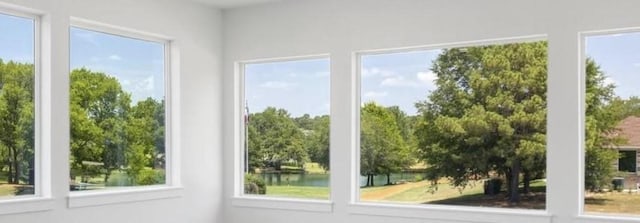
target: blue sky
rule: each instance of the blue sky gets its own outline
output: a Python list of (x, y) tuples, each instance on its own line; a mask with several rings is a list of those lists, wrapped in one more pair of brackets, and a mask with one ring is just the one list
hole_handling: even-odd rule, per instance
[[(71, 69), (84, 67), (94, 71), (103, 72), (118, 79), (125, 91), (132, 93), (132, 101), (136, 102), (151, 97), (158, 100), (164, 98), (164, 44), (135, 39), (75, 28), (70, 28), (70, 63)], [(0, 58), (6, 61), (11, 60), (26, 63), (34, 63), (34, 20), (0, 14)]]
[(34, 22), (33, 20), (0, 14), (0, 58), (5, 61), (11, 60), (24, 63), (33, 63), (34, 59)]
[[(131, 92), (133, 102), (150, 97), (160, 99), (164, 97), (164, 48), (162, 44), (75, 28), (70, 28), (71, 54), (70, 63), (72, 69), (83, 67), (96, 71), (104, 72), (119, 79), (125, 91)], [(295, 117), (307, 114), (314, 116), (329, 114), (330, 62), (327, 58), (255, 64), (248, 64), (245, 68), (245, 93), (251, 112), (259, 112), (270, 106), (287, 109)], [(385, 106), (397, 105), (409, 115), (416, 114), (415, 102), (426, 99), (428, 94), (433, 90), (436, 77), (430, 70), (432, 61), (438, 56), (439, 50), (387, 54), (367, 55), (362, 56), (361, 99), (363, 103), (373, 101)], [(588, 37), (586, 43), (586, 54), (598, 63), (607, 76), (606, 82), (616, 84), (616, 94), (624, 98), (640, 93), (640, 33), (624, 33), (626, 34), (605, 35)], [(34, 42), (33, 20), (0, 14), (0, 59), (33, 63)]]
[(157, 100), (164, 99), (164, 45), (160, 43), (152, 42), (129, 38), (77, 28), (70, 28), (70, 65), (71, 69), (86, 68), (95, 71), (102, 72), (115, 77), (119, 80), (125, 91), (132, 93), (132, 102), (136, 102), (151, 97)]
[(269, 107), (284, 108), (290, 113), (292, 117), (298, 117), (307, 114), (312, 116), (325, 115), (329, 115), (330, 87), (330, 62), (328, 58), (323, 58), (319, 59), (312, 59), (264, 63), (249, 64), (245, 65), (245, 97), (251, 113), (260, 112)]
[(586, 54), (595, 60), (607, 77), (606, 82), (616, 85), (615, 94), (625, 99), (631, 96), (640, 96), (640, 32), (636, 33), (630, 33), (609, 35), (591, 36), (586, 39)]

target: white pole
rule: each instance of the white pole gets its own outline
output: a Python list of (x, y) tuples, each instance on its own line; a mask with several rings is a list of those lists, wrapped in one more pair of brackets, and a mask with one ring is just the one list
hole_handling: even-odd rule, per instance
[(244, 119), (245, 126), (244, 124), (245, 130), (245, 154), (245, 173), (249, 173), (249, 163), (248, 138), (248, 132), (249, 116), (248, 101), (245, 101), (245, 121)]

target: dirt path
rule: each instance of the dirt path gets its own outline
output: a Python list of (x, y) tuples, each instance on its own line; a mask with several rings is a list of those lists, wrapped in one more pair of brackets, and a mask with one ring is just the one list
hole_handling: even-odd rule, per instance
[(422, 181), (418, 182), (412, 182), (390, 186), (387, 186), (386, 188), (368, 192), (361, 193), (361, 200), (367, 200), (372, 201), (383, 200), (389, 197), (403, 192), (417, 187), (425, 187), (429, 184), (428, 181)]

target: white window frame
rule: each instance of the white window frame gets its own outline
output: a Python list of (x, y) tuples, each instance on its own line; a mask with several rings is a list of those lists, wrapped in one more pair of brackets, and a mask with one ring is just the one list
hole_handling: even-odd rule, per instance
[(471, 219), (482, 219), (487, 222), (509, 223), (514, 222), (550, 222), (552, 218), (547, 208), (543, 210), (535, 210), (504, 208), (476, 207), (452, 205), (418, 204), (384, 203), (360, 201), (360, 137), (361, 75), (362, 56), (398, 53), (469, 47), (540, 41), (548, 41), (547, 35), (524, 36), (449, 43), (418, 46), (380, 49), (356, 51), (352, 53), (352, 89), (354, 89), (352, 97), (352, 122), (351, 143), (354, 147), (351, 152), (351, 198), (348, 207), (350, 213), (360, 215), (366, 215), (398, 217), (408, 217), (425, 219), (467, 221)]
[[(586, 136), (586, 99), (586, 58), (587, 60), (586, 43), (588, 37), (601, 36), (620, 34), (640, 33), (640, 27), (627, 27), (629, 28), (610, 29), (587, 31), (579, 32), (579, 57), (580, 61), (579, 65), (580, 77), (579, 87), (581, 96), (580, 101), (580, 130), (581, 130), (579, 146), (580, 150), (579, 154), (580, 164), (579, 169), (580, 175), (578, 184), (579, 188), (584, 188), (585, 174), (585, 161), (586, 148), (585, 144)], [(579, 216), (576, 218), (588, 223), (595, 222), (628, 223), (640, 221), (640, 216), (621, 213), (603, 213), (593, 212), (591, 213), (585, 212), (585, 189), (579, 190)]]
[(180, 115), (179, 84), (179, 52), (173, 38), (162, 35), (139, 31), (134, 29), (117, 26), (80, 18), (72, 17), (70, 20), (69, 33), (72, 28), (75, 28), (128, 38), (158, 43), (162, 44), (164, 48), (165, 108), (165, 145), (166, 159), (165, 176), (166, 184), (145, 186), (134, 186), (127, 188), (108, 188), (100, 190), (88, 191), (70, 191), (68, 197), (68, 208), (74, 208), (92, 206), (161, 199), (181, 197), (183, 192), (180, 179), (180, 155), (179, 151), (180, 145), (180, 123), (179, 119)]
[(0, 3), (0, 13), (5, 15), (32, 20), (34, 32), (33, 41), (34, 53), (33, 51), (34, 67), (34, 112), (34, 122), (35, 126), (34, 131), (34, 139), (35, 143), (34, 148), (35, 182), (33, 195), (24, 195), (16, 197), (0, 198), (0, 215), (44, 211), (53, 209), (53, 200), (51, 196), (51, 159), (50, 148), (47, 144), (42, 142), (47, 140), (49, 131), (43, 127), (45, 119), (44, 117), (51, 113), (45, 106), (49, 104), (44, 95), (42, 88), (48, 86), (48, 83), (42, 83), (43, 76), (50, 74), (42, 69), (43, 60), (42, 55), (43, 40), (42, 33), (42, 18), (44, 13), (36, 10), (16, 5), (5, 3)]
[[(245, 141), (245, 127), (244, 123), (245, 103), (245, 66), (253, 64), (257, 64), (300, 61), (318, 59), (325, 59), (329, 60), (329, 70), (331, 70), (331, 55), (326, 53), (324, 54), (316, 54), (300, 56), (295, 56), (261, 59), (253, 59), (234, 62), (234, 87), (235, 91), (234, 98), (234, 111), (233, 116), (234, 120), (234, 140), (235, 144), (234, 157), (234, 183), (232, 205), (240, 207), (247, 207), (271, 209), (278, 209), (293, 210), (313, 212), (333, 212), (333, 207), (331, 193), (328, 200), (321, 200), (281, 197), (270, 197), (244, 194), (244, 185), (245, 151), (244, 145)], [(331, 191), (331, 183), (328, 188)]]

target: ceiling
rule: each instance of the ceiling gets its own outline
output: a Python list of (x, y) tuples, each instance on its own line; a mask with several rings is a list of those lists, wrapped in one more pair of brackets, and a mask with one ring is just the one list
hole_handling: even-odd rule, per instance
[(272, 2), (283, 1), (281, 0), (192, 0), (194, 1), (206, 4), (214, 7), (226, 9), (230, 8), (234, 8), (247, 6), (265, 3)]

